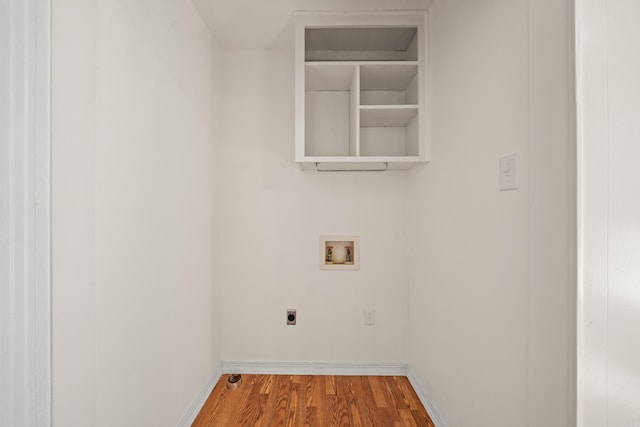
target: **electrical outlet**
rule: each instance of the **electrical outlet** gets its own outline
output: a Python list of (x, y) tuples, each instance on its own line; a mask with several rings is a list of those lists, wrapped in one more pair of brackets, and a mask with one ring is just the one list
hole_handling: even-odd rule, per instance
[(371, 309), (365, 309), (364, 312), (364, 324), (368, 326), (373, 325), (375, 325), (375, 310)]
[(288, 309), (287, 311), (287, 315), (286, 324), (289, 325), (296, 325), (297, 315), (296, 310), (294, 309)]
[(518, 153), (504, 156), (499, 159), (499, 191), (511, 190), (519, 189), (518, 157)]

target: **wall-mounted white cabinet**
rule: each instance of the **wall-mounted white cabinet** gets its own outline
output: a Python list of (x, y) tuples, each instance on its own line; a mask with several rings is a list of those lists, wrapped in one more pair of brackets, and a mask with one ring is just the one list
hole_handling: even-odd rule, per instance
[(303, 169), (330, 170), (369, 170), (406, 169), (428, 160), (428, 122), (426, 78), (426, 13), (404, 13), (366, 15), (360, 14), (299, 14), (295, 16), (296, 32), (296, 113), (295, 158)]

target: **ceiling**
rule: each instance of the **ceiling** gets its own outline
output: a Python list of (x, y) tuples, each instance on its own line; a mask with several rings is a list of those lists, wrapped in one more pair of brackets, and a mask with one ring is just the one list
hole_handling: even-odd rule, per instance
[(293, 48), (293, 27), (291, 19), (294, 11), (365, 11), (426, 9), (434, 0), (192, 0), (204, 19), (221, 48), (226, 49), (270, 49)]

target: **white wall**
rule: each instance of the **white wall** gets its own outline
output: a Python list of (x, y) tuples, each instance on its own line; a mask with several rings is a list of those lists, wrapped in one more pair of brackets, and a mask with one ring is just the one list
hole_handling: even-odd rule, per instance
[[(575, 366), (573, 359), (572, 245), (574, 202), (571, 124), (570, 13), (566, 2), (440, 0), (430, 8), (430, 38), (432, 102), (432, 159), (428, 165), (411, 170), (409, 175), (410, 333), (409, 362), (450, 426), (518, 426), (531, 425), (568, 426), (573, 424), (572, 386)], [(520, 153), (520, 190), (498, 192), (498, 158), (513, 151)]]
[(220, 350), (217, 231), (218, 184), (215, 176), (220, 123), (221, 54), (190, 1), (135, 2), (112, 0), (95, 5), (69, 1), (54, 3), (54, 55), (60, 55), (54, 67), (54, 264), (54, 425), (139, 426), (175, 426), (218, 366)]
[(53, 425), (57, 427), (70, 426), (94, 426), (96, 421), (96, 350), (95, 229), (95, 199), (96, 49), (96, 2), (85, 0), (57, 0), (52, 5), (52, 319)]
[[(223, 360), (235, 361), (407, 362), (407, 263), (405, 250), (406, 232), (406, 172), (371, 173), (321, 173), (300, 171), (293, 159), (294, 97), (294, 75), (293, 50), (231, 50), (224, 53), (223, 144), (221, 155), (225, 162), (221, 166), (221, 260)], [(361, 269), (357, 271), (319, 271), (319, 236), (324, 234), (358, 234), (361, 240)], [(376, 310), (376, 326), (365, 327), (363, 314), (365, 307)], [(297, 326), (285, 326), (287, 308), (298, 309)]]
[(639, 133), (638, 112), (640, 108), (640, 60), (637, 53), (640, 48), (640, 30), (635, 19), (640, 13), (640, 3), (620, 0), (583, 0), (577, 2), (577, 40), (579, 183), (579, 277), (578, 356), (579, 372), (578, 395), (578, 427), (635, 427), (640, 425), (640, 346), (637, 339), (640, 322), (640, 267), (640, 204), (637, 196), (640, 173), (637, 166)]

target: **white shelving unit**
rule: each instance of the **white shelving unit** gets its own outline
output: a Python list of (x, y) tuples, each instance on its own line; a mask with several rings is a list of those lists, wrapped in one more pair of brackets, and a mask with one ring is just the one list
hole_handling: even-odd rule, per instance
[(428, 122), (426, 83), (426, 13), (407, 13), (369, 14), (299, 14), (295, 16), (296, 32), (296, 135), (295, 159), (303, 169), (328, 170), (371, 170), (406, 169), (428, 160), (427, 140)]

